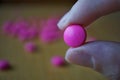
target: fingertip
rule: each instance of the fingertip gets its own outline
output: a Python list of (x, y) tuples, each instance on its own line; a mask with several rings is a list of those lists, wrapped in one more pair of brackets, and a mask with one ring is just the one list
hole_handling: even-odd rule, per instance
[(66, 29), (65, 28), (68, 26), (69, 22), (68, 24), (69, 20), (68, 22), (69, 18), (68, 20), (69, 16), (69, 12), (67, 12), (60, 20), (57, 25), (60, 30)]
[(60, 21), (57, 25), (60, 30), (63, 30), (65, 28), (63, 27), (61, 22)]
[(71, 63), (70, 56), (72, 52), (71, 53), (71, 49), (72, 48), (68, 49), (65, 56), (65, 60), (70, 63)]
[(77, 48), (71, 48), (67, 50), (69, 51), (67, 51), (65, 56), (65, 60), (70, 63), (82, 66), (93, 68), (92, 56), (85, 51), (84, 47), (79, 47)]

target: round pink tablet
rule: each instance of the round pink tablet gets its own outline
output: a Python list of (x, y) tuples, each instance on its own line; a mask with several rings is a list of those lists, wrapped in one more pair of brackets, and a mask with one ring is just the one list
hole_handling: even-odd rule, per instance
[(54, 66), (59, 67), (64, 65), (65, 63), (65, 61), (63, 57), (59, 56), (53, 56), (51, 59), (51, 64)]
[(82, 26), (78, 25), (72, 25), (68, 26), (64, 32), (64, 40), (67, 45), (72, 47), (76, 47), (80, 46), (85, 42), (86, 38), (86, 32), (84, 28)]
[(35, 38), (36, 37), (37, 37), (38, 32), (37, 28), (33, 27), (32, 27), (28, 29), (28, 34), (29, 32), (28, 37), (30, 40)]
[(53, 42), (61, 38), (62, 33), (63, 34), (62, 30), (61, 32), (57, 26), (57, 22), (58, 24), (59, 18), (57, 17), (52, 17), (50, 18), (45, 22), (42, 22), (41, 27), (42, 25), (41, 33), (40, 31), (40, 36), (39, 36), (42, 41), (42, 42), (47, 43)]
[(18, 34), (18, 38), (20, 41), (24, 41), (28, 40), (28, 36), (29, 34), (27, 29), (21, 29)]
[(32, 42), (27, 42), (29, 43), (26, 43), (24, 47), (25, 51), (30, 53), (35, 52), (37, 48), (36, 44)]
[(13, 25), (13, 22), (11, 21), (6, 21), (3, 25), (3, 33), (10, 35), (9, 34), (11, 33), (11, 29)]
[(12, 29), (11, 30), (11, 36), (15, 37), (13, 36), (19, 36), (20, 32), (21, 34), (21, 30), (25, 29), (24, 30), (28, 28), (28, 23), (24, 21), (16, 21), (13, 25)]
[(0, 70), (8, 70), (6, 69), (10, 68), (10, 65), (8, 61), (6, 60), (0, 60)]

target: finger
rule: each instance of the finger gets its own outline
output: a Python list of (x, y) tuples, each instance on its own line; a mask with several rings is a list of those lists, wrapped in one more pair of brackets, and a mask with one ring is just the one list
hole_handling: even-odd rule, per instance
[(58, 24), (58, 27), (61, 29), (65, 29), (68, 25), (73, 24), (79, 24), (85, 26), (87, 26), (93, 22), (100, 17), (109, 13), (114, 12), (120, 10), (120, 7), (118, 6), (119, 4), (118, 5), (117, 0), (78, 0), (73, 6), (69, 12), (62, 18)]
[(65, 58), (68, 62), (75, 64), (77, 64), (83, 66), (92, 68), (97, 71), (103, 74), (111, 79), (113, 79), (117, 80), (119, 78), (120, 72), (120, 61), (119, 63), (120, 59), (120, 43), (116, 42), (112, 42), (100, 41), (95, 41), (93, 42), (87, 43), (84, 45), (80, 47), (74, 48), (70, 48), (67, 52)]
[(69, 16), (69, 12), (67, 12), (59, 22), (58, 24), (57, 24), (59, 29), (61, 29), (61, 30), (65, 28), (64, 25), (68, 25), (68, 22), (70, 21), (66, 21), (70, 19), (68, 19), (70, 15)]

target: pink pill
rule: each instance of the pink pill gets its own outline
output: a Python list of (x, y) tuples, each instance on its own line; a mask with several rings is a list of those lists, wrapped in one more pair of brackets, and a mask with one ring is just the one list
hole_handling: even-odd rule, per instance
[(64, 40), (67, 45), (72, 47), (76, 47), (80, 46), (85, 42), (86, 38), (86, 31), (85, 30), (82, 26), (78, 25), (70, 25), (69, 28), (68, 26), (64, 32)]
[(6, 69), (10, 68), (10, 65), (8, 61), (6, 60), (0, 60), (0, 70), (8, 70)]
[(60, 39), (62, 34), (64, 33), (58, 29), (60, 28), (57, 27), (57, 22), (58, 24), (59, 18), (57, 17), (52, 17), (47, 20), (43, 22), (43, 20), (41, 24), (42, 27), (41, 32), (39, 36), (42, 41), (42, 42), (47, 43), (53, 42)]
[(24, 47), (25, 51), (30, 53), (35, 52), (37, 48), (36, 44), (32, 42), (27, 42), (29, 43), (26, 43)]
[(57, 40), (59, 37), (60, 39), (60, 34), (61, 33), (57, 32), (52, 31), (54, 32), (49, 32), (49, 33), (48, 35), (47, 31), (44, 32), (40, 34), (40, 39), (41, 37), (42, 42), (47, 43), (53, 42)]
[(59, 56), (53, 56), (51, 59), (51, 64), (54, 66), (59, 67), (64, 65), (65, 63), (65, 61), (63, 57)]
[(20, 32), (24, 30), (22, 29), (26, 30), (25, 29), (27, 30), (28, 26), (26, 22), (22, 21), (24, 22), (20, 21), (21, 22), (17, 21), (13, 24), (13, 26), (11, 30), (11, 36), (19, 36), (19, 34), (22, 33)]
[(12, 33), (11, 32), (11, 30), (13, 23), (12, 21), (6, 21), (3, 25), (3, 33), (8, 34)]
[(29, 32), (28, 37), (30, 40), (35, 38), (36, 37), (37, 37), (38, 32), (37, 28), (33, 27), (32, 26), (29, 30), (28, 28), (28, 34)]
[(29, 36), (28, 30), (23, 28), (23, 29), (20, 30), (18, 34), (18, 38), (20, 41), (24, 41), (28, 40), (28, 34)]

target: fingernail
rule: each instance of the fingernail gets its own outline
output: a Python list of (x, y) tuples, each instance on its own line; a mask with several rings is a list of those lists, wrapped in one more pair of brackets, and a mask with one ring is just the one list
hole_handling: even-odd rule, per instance
[(69, 16), (67, 12), (66, 16), (65, 14), (58, 23), (59, 24), (57, 24), (59, 29), (63, 30), (65, 27), (66, 29), (66, 27), (68, 24), (68, 16)]
[(71, 49), (68, 50), (65, 57), (66, 60), (71, 63), (76, 64), (87, 67), (89, 67), (93, 68), (93, 63), (92, 58), (93, 58), (90, 54), (84, 53), (86, 52), (82, 50), (80, 51), (81, 50), (78, 51), (71, 48)]

